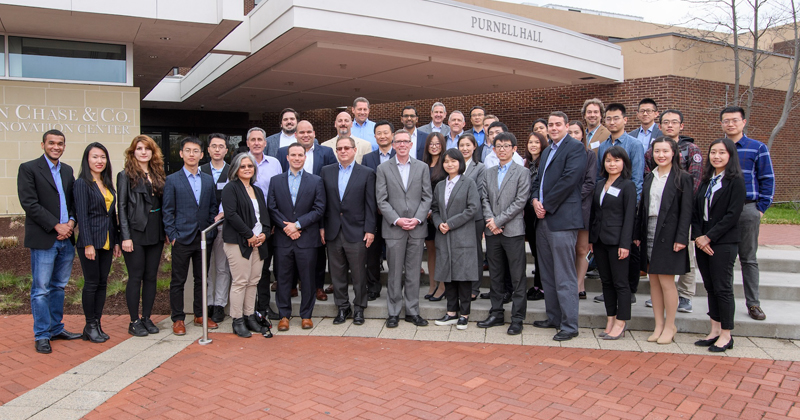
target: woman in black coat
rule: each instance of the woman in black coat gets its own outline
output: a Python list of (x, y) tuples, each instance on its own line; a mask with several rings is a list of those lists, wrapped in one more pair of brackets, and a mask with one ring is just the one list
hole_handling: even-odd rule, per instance
[[(121, 238), (121, 246), (129, 277), (126, 286), (126, 300), (131, 320), (128, 331), (133, 336), (141, 337), (160, 332), (150, 318), (156, 294), (158, 269), (163, 251), (165, 235), (161, 211), (161, 207), (165, 178), (162, 152), (154, 140), (146, 135), (140, 135), (135, 137), (125, 152), (125, 169), (117, 175), (118, 201), (118, 210)], [(141, 319), (139, 315), (140, 289), (141, 291)]]
[(593, 195), (589, 234), (590, 248), (594, 253), (602, 283), (604, 300), (608, 319), (606, 328), (600, 335), (604, 340), (615, 340), (624, 337), (627, 321), (631, 319), (631, 292), (628, 280), (628, 271), (630, 247), (634, 226), (636, 206), (636, 188), (631, 179), (631, 162), (625, 150), (620, 146), (612, 146), (606, 150), (601, 160), (600, 177), (605, 178), (604, 182), (597, 183)]
[[(541, 154), (544, 150), (549, 145), (546, 136), (535, 131), (530, 133), (524, 156), (524, 166), (529, 169), (532, 186), (538, 173)], [(538, 264), (536, 244), (536, 234), (537, 218), (532, 204), (532, 200), (527, 200), (525, 205), (523, 214), (525, 225), (525, 237), (528, 242), (531, 253), (536, 263)], [(545, 299), (538, 265), (534, 271), (533, 286), (527, 290), (526, 298), (533, 301)], [(541, 121), (537, 120), (534, 125), (541, 125)]]
[(708, 346), (710, 352), (722, 352), (733, 347), (734, 342), (730, 332), (733, 328), (735, 306), (733, 290), (733, 268), (738, 252), (739, 233), (738, 223), (746, 197), (746, 189), (736, 147), (731, 139), (718, 139), (711, 143), (705, 165), (703, 181), (694, 200), (692, 220), (692, 233), (696, 248), (697, 264), (707, 291), (711, 330), (705, 339), (695, 342), (696, 346)]
[(111, 177), (112, 171), (107, 150), (101, 143), (91, 143), (86, 147), (81, 163), (81, 171), (73, 186), (76, 214), (79, 231), (76, 247), (84, 277), (84, 285), (82, 293), (82, 302), (86, 323), (82, 336), (83, 340), (99, 343), (107, 341), (109, 337), (101, 328), (100, 322), (106, 298), (107, 281), (113, 259), (121, 255), (115, 205), (116, 195)]
[(652, 142), (650, 148), (656, 167), (645, 178), (638, 210), (634, 237), (637, 247), (641, 243), (646, 244), (641, 256), (641, 266), (649, 273), (652, 305), (656, 328), (647, 341), (665, 345), (672, 342), (677, 330), (675, 320), (679, 300), (674, 276), (687, 273), (690, 269), (687, 246), (691, 215), (693, 187), (690, 175), (681, 169), (679, 148), (672, 138), (662, 136)]
[(251, 337), (250, 331), (265, 333), (267, 328), (260, 325), (255, 315), (255, 303), (258, 283), (261, 277), (264, 260), (269, 256), (265, 242), (270, 234), (271, 225), (264, 192), (255, 184), (257, 173), (256, 159), (249, 153), (241, 153), (233, 158), (228, 176), (229, 181), (222, 191), (222, 203), (224, 218), (222, 234), (224, 243), (223, 248), (229, 263), (232, 280), (230, 292), (230, 314), (233, 319), (233, 330), (239, 337)]

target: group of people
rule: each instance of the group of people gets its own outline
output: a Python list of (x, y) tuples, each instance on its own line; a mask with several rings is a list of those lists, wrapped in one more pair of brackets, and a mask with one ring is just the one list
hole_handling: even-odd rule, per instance
[[(434, 323), (467, 329), (471, 302), (480, 297), (491, 299), (491, 312), (476, 326), (486, 328), (505, 324), (504, 304), (512, 302), (508, 334), (521, 334), (528, 300), (545, 299), (547, 319), (533, 322), (536, 327), (557, 329), (554, 340), (568, 340), (578, 336), (578, 300), (586, 297), (583, 280), (593, 253), (602, 282), (608, 322), (601, 336), (612, 340), (624, 336), (641, 269), (649, 273), (656, 326), (650, 340), (668, 344), (676, 332), (675, 313), (694, 293), (694, 278), (675, 287), (674, 276), (691, 277), (689, 238), (695, 241), (697, 264), (708, 292), (711, 333), (699, 343), (721, 351), (732, 347), (733, 310), (732, 269), (737, 253), (742, 261), (748, 310), (753, 318), (764, 317), (758, 302), (758, 270), (755, 258), (759, 216), (771, 203), (775, 183), (766, 146), (744, 136), (744, 110), (727, 107), (720, 115), (726, 138), (713, 141), (704, 167), (702, 155), (692, 139), (680, 135), (684, 116), (675, 109), (659, 113), (652, 99), (641, 100), (637, 114), (643, 126), (627, 135), (625, 106), (589, 99), (582, 108), (583, 121), (571, 120), (561, 111), (534, 122), (524, 152), (517, 152), (518, 140), (498, 118), (477, 105), (468, 112), (472, 128), (466, 131), (464, 112), (448, 112), (440, 101), (431, 107), (431, 122), (417, 128), (418, 116), (414, 106), (403, 107), (400, 130), (387, 120), (369, 121), (369, 101), (357, 97), (351, 111), (336, 115), (336, 137), (319, 143), (312, 125), (289, 107), (280, 113), (281, 131), (269, 136), (261, 127), (250, 128), (244, 144), (227, 164), (228, 137), (218, 132), (208, 136), (208, 145), (191, 136), (180, 141), (181, 169), (167, 177), (160, 148), (149, 136), (137, 135), (126, 150), (124, 167), (114, 184), (108, 151), (100, 142), (87, 145), (76, 181), (71, 168), (60, 161), (66, 142), (64, 134), (54, 129), (43, 134), (43, 157), (19, 166), (19, 198), (26, 215), (26, 247), (31, 248), (32, 274), (31, 301), (37, 352), (51, 353), (51, 340), (80, 338), (97, 343), (108, 339), (101, 322), (112, 258), (123, 254), (129, 277), (126, 290), (131, 335), (142, 337), (159, 331), (151, 320), (158, 268), (165, 243), (171, 245), (170, 303), (173, 334), (185, 335), (184, 290), (190, 262), (193, 268), (193, 323), (202, 324), (202, 249), (200, 232), (222, 219), (222, 225), (209, 233), (215, 271), (208, 284), (208, 328), (216, 329), (228, 304), (236, 335), (267, 334), (271, 319), (279, 320), (278, 331), (289, 330), (293, 296), (302, 295), (299, 310), (302, 328), (311, 328), (314, 303), (333, 294), (338, 311), (333, 323), (363, 324), (365, 307), (380, 296), (383, 254), (388, 264), (386, 327), (397, 328), (402, 311), (406, 321), (422, 327), (429, 324), (419, 312), (420, 279), (423, 251), (426, 247), (430, 286), (426, 299), (447, 300), (446, 313)], [(62, 322), (64, 293), (76, 246), (85, 279), (82, 298), (86, 324), (82, 334), (66, 332)], [(537, 261), (532, 288), (527, 290), (525, 240)], [(485, 259), (492, 284), (488, 295), (479, 293)], [(211, 161), (200, 166), (205, 148)], [(326, 266), (332, 283), (324, 288)], [(274, 291), (277, 311), (269, 306)], [(270, 286), (270, 266), (276, 281)]]

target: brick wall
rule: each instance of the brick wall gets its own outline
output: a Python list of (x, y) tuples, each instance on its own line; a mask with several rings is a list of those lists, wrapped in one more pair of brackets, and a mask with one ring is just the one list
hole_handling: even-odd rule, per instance
[[(449, 112), (457, 109), (466, 113), (475, 105), (482, 105), (487, 112), (498, 116), (521, 141), (520, 150), (524, 147), (532, 122), (538, 118), (545, 117), (553, 110), (562, 110), (572, 119), (579, 119), (581, 107), (585, 99), (597, 97), (605, 103), (620, 102), (628, 108), (628, 131), (639, 126), (635, 116), (636, 107), (640, 98), (651, 97), (659, 104), (659, 109), (676, 108), (682, 111), (685, 117), (684, 135), (693, 136), (705, 155), (711, 141), (722, 136), (719, 121), (719, 113), (732, 94), (732, 85), (675, 76), (663, 76), (630, 80), (619, 84), (569, 86), (550, 88), (378, 104), (371, 105), (370, 119), (374, 121), (386, 118), (399, 128), (402, 108), (407, 105), (416, 106), (420, 118), (419, 125), (430, 123), (430, 108), (435, 101), (442, 101)], [(775, 141), (771, 150), (776, 176), (777, 188), (776, 201), (800, 200), (800, 150), (791, 139), (800, 129), (800, 113), (795, 112)], [(766, 142), (772, 129), (778, 120), (785, 93), (780, 91), (765, 89), (757, 89), (748, 127), (748, 136)], [(318, 139), (327, 139), (336, 135), (333, 124), (337, 109), (318, 109), (301, 112), (301, 118), (312, 122)], [(253, 121), (273, 133), (279, 129), (277, 113), (265, 113), (262, 121)]]

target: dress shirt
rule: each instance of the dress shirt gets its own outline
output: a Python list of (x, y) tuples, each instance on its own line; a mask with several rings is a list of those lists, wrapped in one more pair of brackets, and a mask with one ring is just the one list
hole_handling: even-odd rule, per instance
[(378, 149), (378, 145), (376, 140), (374, 136), (374, 132), (375, 122), (368, 119), (362, 124), (357, 123), (354, 119), (351, 131), (351, 135), (355, 136), (368, 141), (371, 143), (373, 151)]
[[(499, 159), (492, 149), (489, 154), (484, 158), (484, 166), (488, 169), (499, 165)], [(524, 167), (524, 161), (521, 156), (517, 153), (512, 153), (512, 162), (516, 163)]]
[(306, 157), (303, 169), (309, 173), (313, 173), (314, 163), (314, 151), (315, 145), (312, 145), (312, 147), (308, 149), (305, 153), (305, 157)]
[(589, 131), (587, 128), (586, 132), (587, 144), (590, 144), (592, 140), (593, 135), (596, 133), (600, 126), (599, 124), (598, 126), (596, 126), (594, 130)]
[(446, 183), (445, 194), (445, 198), (444, 202), (446, 208), (447, 207), (449, 200), (449, 198), (455, 185), (458, 181), (459, 180), (461, 175), (457, 175), (451, 179), (447, 179)]
[(288, 146), (297, 141), (296, 138), (295, 134), (290, 135), (286, 135), (282, 130), (280, 133), (280, 137), (279, 141), (280, 143), (280, 147), (284, 147)]
[(711, 180), (708, 188), (705, 193), (704, 213), (703, 220), (708, 222), (709, 209), (713, 200), (713, 196), (715, 192), (722, 188), (722, 179), (721, 179), (724, 174), (724, 172), (718, 175), (714, 176)]
[(604, 188), (603, 189), (601, 193), (599, 202), (601, 206), (602, 206), (607, 190), (608, 189)]
[(487, 142), (486, 142), (482, 151), (482, 154), (480, 158), (480, 161), (485, 163), (487, 157), (490, 155), (494, 154), (494, 150), (492, 145)]
[(45, 157), (45, 159), (47, 162), (52, 176), (58, 191), (60, 203), (60, 208), (59, 223), (63, 224), (68, 222), (69, 220), (66, 198), (60, 173), (61, 168), (60, 159), (57, 164), (53, 164), (49, 158)]
[(405, 164), (401, 163), (397, 157), (395, 157), (397, 164), (398, 169), (403, 183), (404, 188), (406, 191), (408, 187), (408, 183), (410, 172), (410, 167), (411, 157)]
[(442, 127), (444, 124), (443, 122), (439, 127), (435, 126), (433, 122), (430, 123), (431, 131), (432, 132), (440, 132), (442, 131)]
[(646, 152), (649, 147), (652, 140), (652, 132), (655, 124), (651, 124), (650, 128), (646, 129), (640, 126), (639, 131), (637, 137), (638, 141), (642, 144), (643, 149), (643, 153)]
[(453, 137), (453, 132), (451, 131), (446, 137), (446, 146), (445, 151), (450, 149), (453, 148), (458, 148), (458, 140), (463, 133), (463, 131), (459, 133)]
[(267, 194), (271, 178), (274, 176), (283, 173), (282, 168), (278, 160), (274, 157), (263, 154), (263, 159), (257, 165), (257, 174), (256, 181), (252, 184), (261, 188), (265, 196), (265, 200), (268, 200)]
[(504, 165), (500, 165), (498, 166), (497, 181), (498, 188), (499, 190), (505, 175), (513, 162), (509, 161)]
[(658, 167), (653, 170), (653, 175), (654, 175), (649, 194), (649, 204), (648, 213), (649, 217), (658, 216), (662, 197), (665, 186), (670, 173), (670, 171), (668, 171), (662, 175)]
[(353, 170), (353, 163), (351, 162), (347, 167), (343, 167), (341, 163), (339, 164), (338, 185), (339, 194), (340, 202), (343, 198), (343, 196)]
[[(411, 140), (411, 148), (409, 151), (409, 155), (414, 158), (416, 159), (420, 159), (423, 157), (419, 156), (416, 156), (417, 151), (418, 137), (418, 130), (415, 128), (414, 132), (410, 134)], [(383, 161), (382, 159), (381, 164)], [(422, 140), (425, 141), (425, 139)]]
[(480, 129), (482, 130), (476, 131), (473, 127), (473, 133), (472, 133), (477, 142), (478, 146), (484, 144), (485, 138), (485, 132), (483, 128)]
[[(598, 148), (598, 168), (601, 164), (601, 159), (607, 149), (612, 146), (619, 145), (627, 152), (631, 163), (632, 174), (631, 178), (636, 187), (637, 195), (637, 204), (641, 196), (644, 172), (644, 154), (642, 151), (641, 144), (631, 136), (624, 132), (618, 139), (612, 140), (611, 136), (600, 144)], [(601, 180), (599, 168), (597, 180)]]
[(199, 204), (202, 184), (201, 179), (199, 168), (197, 170), (197, 174), (192, 174), (184, 165), (183, 170), (186, 176), (193, 191), (196, 202), (198, 206)]
[[(542, 173), (541, 178), (540, 185), (544, 185), (544, 179), (547, 167), (548, 167), (554, 156), (557, 152), (557, 150), (564, 138), (562, 138), (557, 142), (553, 142), (551, 146), (551, 151), (548, 156), (545, 166), (541, 169)], [(539, 187), (539, 199), (540, 203), (544, 204), (543, 195), (543, 188)]]
[(211, 169), (211, 173), (215, 184), (217, 183), (220, 176), (221, 175), (224, 168), (224, 164), (223, 162), (223, 167), (219, 169), (216, 169), (213, 164), (209, 165)]
[(389, 151), (385, 153), (381, 151), (379, 151), (379, 156), (380, 162), (381, 164), (387, 161), (391, 158), (391, 148)]
[(756, 201), (756, 206), (759, 212), (763, 213), (768, 209), (772, 202), (774, 196), (775, 186), (775, 179), (770, 155), (767, 146), (762, 142), (743, 136), (739, 141), (735, 143), (739, 157), (741, 167), (744, 177), (746, 189), (746, 201)]
[(302, 169), (295, 174), (294, 174), (291, 169), (288, 172), (288, 184), (293, 204), (296, 204), (297, 193), (298, 193), (301, 182), (302, 175), (304, 170)]

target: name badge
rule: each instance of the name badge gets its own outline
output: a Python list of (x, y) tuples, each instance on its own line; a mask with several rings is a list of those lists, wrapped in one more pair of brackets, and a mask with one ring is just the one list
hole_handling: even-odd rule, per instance
[(221, 182), (217, 183), (217, 190), (221, 190), (227, 185), (227, 181), (225, 182)]
[(591, 149), (597, 149), (599, 147), (600, 143), (599, 141), (597, 142), (591, 142), (590, 145)]
[(606, 193), (615, 197), (618, 197), (621, 190), (618, 188), (611, 186), (607, 191)]

